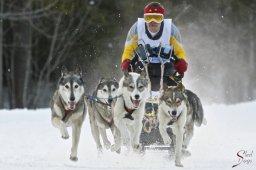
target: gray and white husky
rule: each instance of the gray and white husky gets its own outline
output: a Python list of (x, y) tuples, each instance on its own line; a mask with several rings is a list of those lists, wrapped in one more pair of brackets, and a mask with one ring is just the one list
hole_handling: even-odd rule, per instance
[(72, 145), (70, 157), (72, 161), (78, 161), (77, 154), (77, 150), (80, 137), (81, 128), (86, 114), (86, 106), (84, 100), (84, 82), (82, 78), (82, 72), (80, 67), (76, 67), (75, 72), (68, 72), (67, 67), (62, 67), (61, 76), (58, 83), (57, 88), (51, 100), (51, 106), (52, 116), (51, 118), (53, 126), (59, 129), (63, 139), (68, 139), (69, 135), (66, 127), (72, 126)]
[(106, 132), (106, 130), (110, 128), (112, 133), (114, 137), (115, 142), (115, 144), (117, 140), (121, 140), (120, 137), (121, 139), (120, 133), (116, 127), (113, 121), (112, 106), (111, 106), (113, 101), (114, 103), (117, 98), (118, 82), (114, 79), (106, 79), (102, 78), (97, 86), (95, 91), (94, 91), (92, 96), (87, 97), (87, 103), (90, 121), (92, 135), (95, 141), (97, 148), (99, 152), (102, 152), (102, 146), (100, 140), (100, 135), (101, 137), (104, 145), (106, 149), (110, 149), (111, 145), (110, 141), (108, 139)]
[[(202, 122), (206, 123), (204, 116), (203, 110), (200, 99), (193, 93), (189, 90), (185, 90), (184, 86), (180, 83), (177, 87), (169, 87), (165, 86), (160, 96), (159, 101), (159, 111), (158, 115), (159, 123), (159, 130), (165, 144), (170, 144), (173, 142), (175, 145), (175, 166), (183, 166), (181, 162), (181, 157), (182, 147), (186, 149), (193, 135), (194, 125), (201, 126)], [(166, 130), (169, 126), (176, 137), (171, 139)], [(171, 141), (175, 139), (177, 141)]]
[[(118, 129), (120, 130), (123, 143), (127, 145), (129, 150), (131, 146), (134, 151), (140, 152), (142, 148), (139, 142), (139, 140), (142, 128), (142, 120), (144, 116), (145, 110), (145, 103), (149, 96), (150, 92), (148, 81), (145, 71), (140, 74), (136, 73), (131, 73), (125, 72), (119, 83), (118, 95), (122, 95), (122, 97), (118, 98), (114, 106), (113, 113), (114, 111), (114, 122)], [(117, 143), (113, 149), (113, 150), (117, 150), (121, 148), (121, 143)]]

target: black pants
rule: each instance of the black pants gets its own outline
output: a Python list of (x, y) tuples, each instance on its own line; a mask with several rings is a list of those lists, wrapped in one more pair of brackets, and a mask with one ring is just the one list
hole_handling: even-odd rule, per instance
[[(161, 64), (159, 63), (149, 63), (148, 68), (149, 77), (151, 82), (151, 90), (153, 91), (157, 91), (160, 89), (161, 71)], [(177, 84), (176, 82), (169, 78), (170, 76), (174, 75), (176, 71), (174, 68), (174, 67), (173, 63), (166, 63), (164, 66), (163, 83), (164, 83), (169, 86), (176, 86)], [(142, 63), (136, 59), (136, 56), (131, 62), (130, 66), (128, 70), (129, 72), (133, 71), (134, 72), (140, 73), (144, 68)]]

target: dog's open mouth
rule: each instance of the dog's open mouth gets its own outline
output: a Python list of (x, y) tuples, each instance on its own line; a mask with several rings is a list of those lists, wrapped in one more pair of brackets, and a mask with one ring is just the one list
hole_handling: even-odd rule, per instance
[(140, 103), (141, 100), (133, 100), (131, 96), (131, 100), (135, 109), (139, 107)]
[(176, 120), (177, 122), (177, 116), (171, 116), (171, 121), (175, 122)]
[(69, 108), (70, 110), (74, 110), (75, 108), (76, 102), (72, 101), (69, 101), (68, 104), (69, 104)]

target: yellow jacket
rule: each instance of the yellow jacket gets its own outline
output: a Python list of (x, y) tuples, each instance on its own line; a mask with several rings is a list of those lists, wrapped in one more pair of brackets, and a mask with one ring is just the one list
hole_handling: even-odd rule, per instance
[[(122, 61), (126, 60), (127, 59), (131, 60), (132, 59), (134, 55), (134, 51), (138, 48), (138, 42), (137, 44), (138, 39), (137, 28), (137, 21), (131, 28), (128, 33), (125, 45), (123, 54), (122, 55)], [(170, 42), (170, 46), (171, 44), (174, 48), (174, 55), (175, 55), (180, 59), (184, 59), (186, 60), (187, 58), (185, 54), (185, 51), (180, 43), (180, 34), (177, 28), (174, 24), (172, 24), (172, 28)]]

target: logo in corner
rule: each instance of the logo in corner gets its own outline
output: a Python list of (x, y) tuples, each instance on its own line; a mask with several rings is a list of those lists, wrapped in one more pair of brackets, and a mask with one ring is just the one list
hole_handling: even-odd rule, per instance
[(251, 151), (245, 150), (242, 150), (238, 151), (236, 155), (237, 155), (238, 159), (238, 162), (231, 167), (233, 168), (241, 164), (246, 164), (248, 165), (252, 163), (253, 155), (253, 150)]

